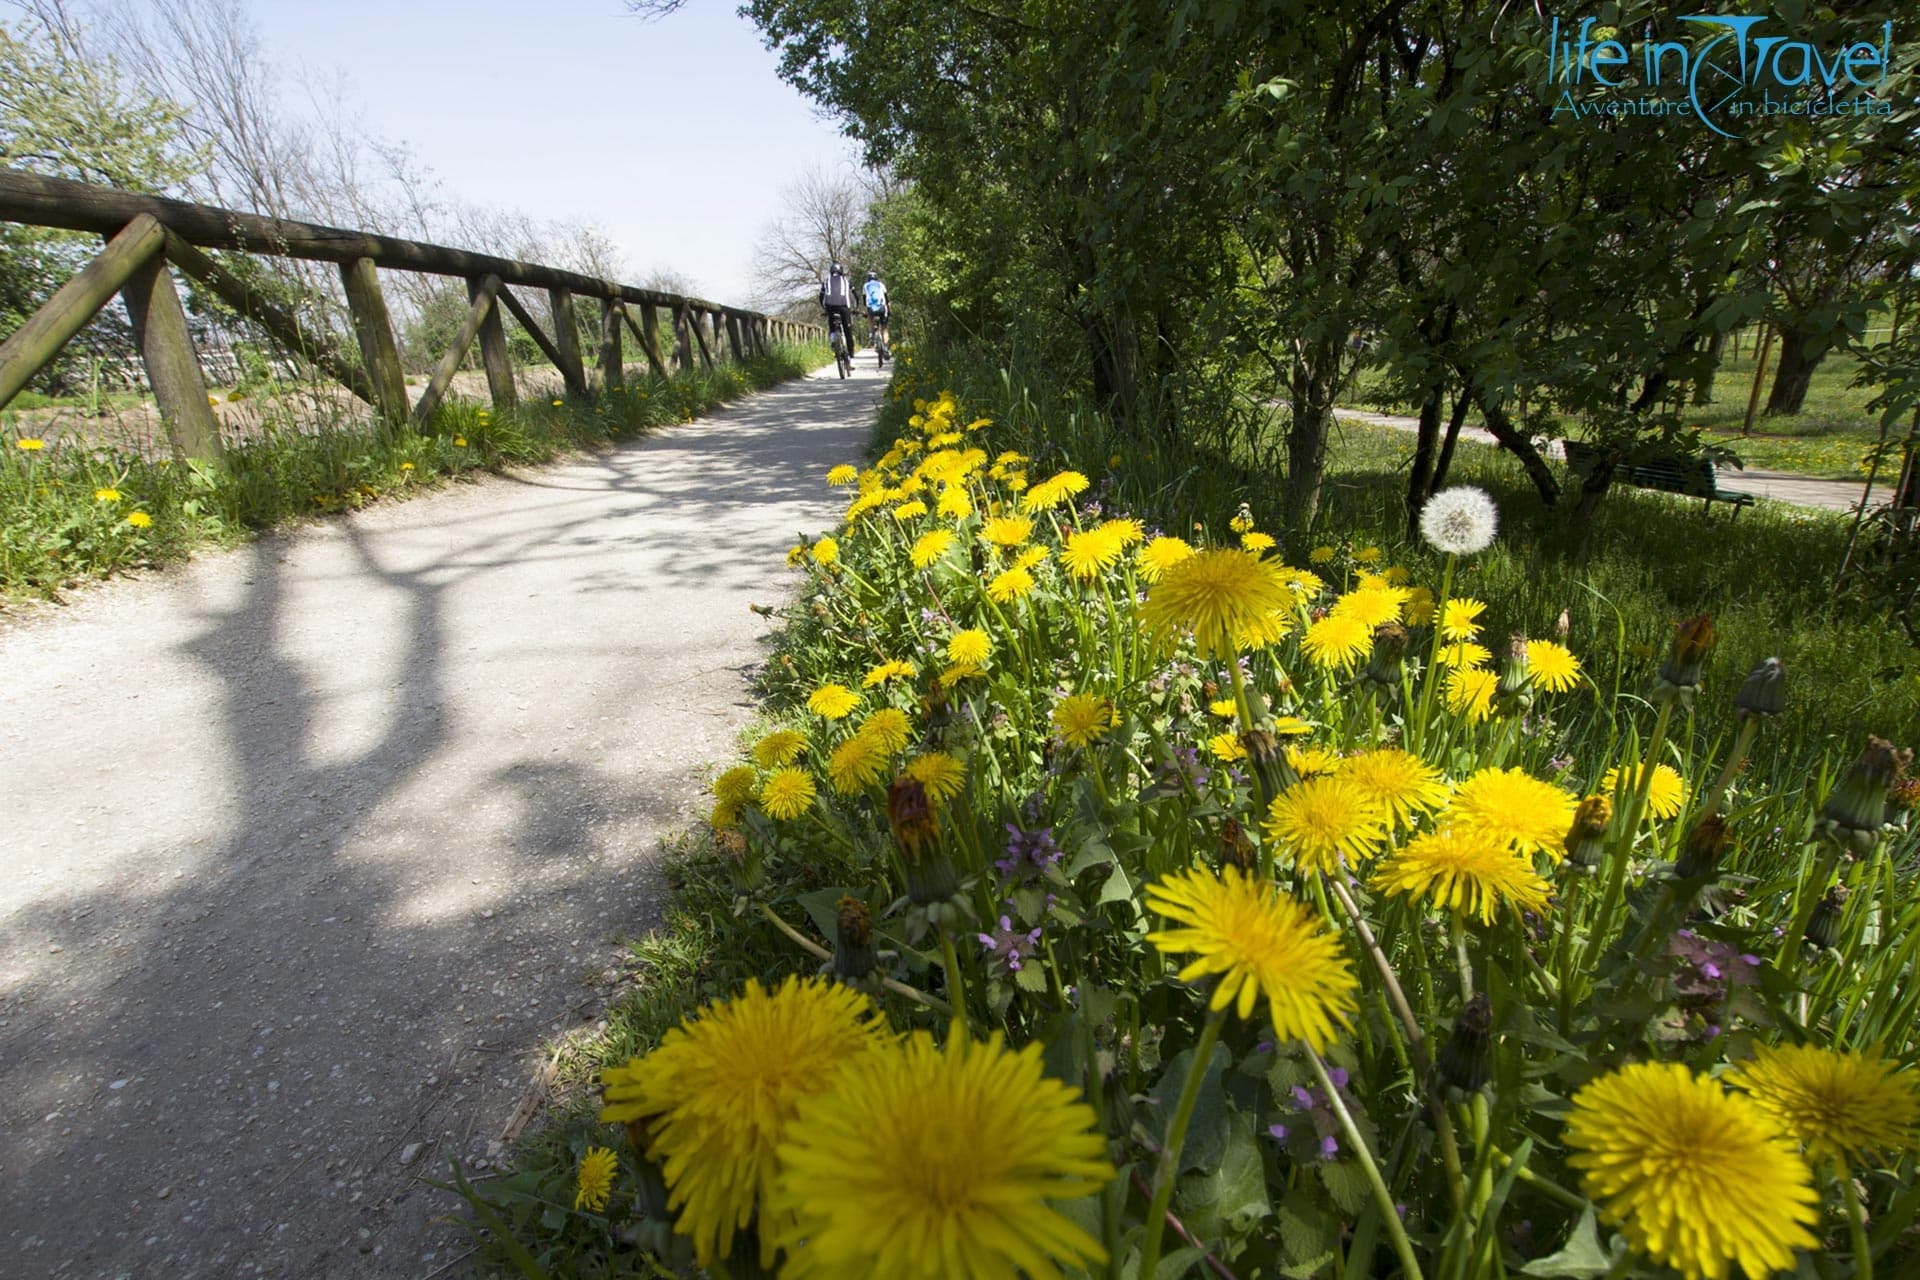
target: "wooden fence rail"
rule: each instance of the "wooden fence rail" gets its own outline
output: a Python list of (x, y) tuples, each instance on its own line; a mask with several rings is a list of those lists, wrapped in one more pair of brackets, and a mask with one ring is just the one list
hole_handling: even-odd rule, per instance
[[(771, 342), (823, 337), (821, 325), (785, 320), (700, 299), (629, 286), (566, 270), (415, 241), (233, 211), (0, 168), (0, 220), (107, 236), (107, 247), (0, 345), (0, 408), (9, 402), (117, 293), (124, 299), (170, 444), (184, 457), (213, 458), (220, 452), (220, 436), (168, 264), (190, 276), (305, 362), (336, 379), (393, 427), (427, 420), (442, 401), (469, 347), (478, 342), (491, 396), (499, 407), (516, 403), (517, 391), (501, 318), (503, 306), (554, 364), (572, 395), (589, 390), (577, 325), (575, 296), (600, 299), (600, 365), (604, 390), (624, 385), (622, 331), (632, 332), (655, 375), (669, 375), (657, 309), (668, 309), (675, 338), (673, 360), (682, 371), (766, 353)], [(378, 277), (380, 267), (461, 278), (467, 283), (470, 307), (453, 344), (434, 370), (418, 402), (410, 404), (390, 318)], [(207, 248), (338, 264), (359, 357), (356, 361), (202, 251)], [(549, 336), (512, 291), (512, 287), (546, 289), (554, 332)]]

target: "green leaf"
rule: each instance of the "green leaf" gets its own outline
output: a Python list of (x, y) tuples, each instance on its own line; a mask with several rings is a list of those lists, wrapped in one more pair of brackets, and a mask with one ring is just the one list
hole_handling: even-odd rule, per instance
[(1531, 1262), (1520, 1268), (1523, 1274), (1536, 1277), (1564, 1277), (1579, 1280), (1602, 1275), (1610, 1268), (1611, 1260), (1599, 1240), (1594, 1210), (1588, 1205), (1574, 1227), (1565, 1246), (1554, 1254)]
[(1227, 1125), (1223, 1150), (1206, 1172), (1181, 1179), (1176, 1200), (1186, 1225), (1199, 1240), (1220, 1240), (1243, 1232), (1249, 1223), (1266, 1217), (1271, 1210), (1263, 1164), (1256, 1143), (1251, 1115), (1234, 1111)]
[(1123, 868), (1116, 863), (1107, 879), (1097, 900), (1098, 905), (1112, 902), (1132, 902), (1134, 896), (1132, 886)]
[(1340, 1231), (1340, 1220), (1325, 1206), (1314, 1192), (1310, 1182), (1295, 1188), (1280, 1206), (1277, 1221), (1286, 1263), (1282, 1273), (1291, 1276), (1304, 1277), (1317, 1274), (1333, 1260)]
[(1365, 1175), (1356, 1162), (1350, 1159), (1327, 1161), (1316, 1167), (1321, 1181), (1342, 1213), (1351, 1216), (1358, 1215), (1371, 1200), (1371, 1187)]
[[(1231, 1060), (1231, 1053), (1223, 1046), (1216, 1043), (1199, 1088), (1182, 1149), (1180, 1171), (1211, 1168), (1219, 1162), (1229, 1137), (1226, 1095), (1221, 1086), (1221, 1076)], [(1163, 1134), (1178, 1103), (1194, 1054), (1190, 1047), (1168, 1062), (1150, 1096), (1158, 1100), (1156, 1111), (1160, 1119), (1159, 1133)]]

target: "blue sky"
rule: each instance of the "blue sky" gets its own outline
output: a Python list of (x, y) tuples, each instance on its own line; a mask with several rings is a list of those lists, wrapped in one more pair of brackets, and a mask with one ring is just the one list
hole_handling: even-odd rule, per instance
[[(678, 270), (716, 301), (744, 301), (748, 292), (750, 249), (758, 231), (778, 210), (780, 188), (810, 166), (855, 168), (854, 151), (809, 103), (777, 78), (775, 56), (730, 0), (695, 0), (664, 20), (642, 22), (614, 0), (253, 0), (249, 5), (270, 58), (286, 71), (344, 69), (366, 126), (387, 139), (406, 142), (453, 194), (467, 201), (519, 208), (540, 218), (570, 218), (597, 224), (622, 248), (635, 280), (657, 265)], [(609, 104), (622, 107), (617, 123), (606, 123)]]

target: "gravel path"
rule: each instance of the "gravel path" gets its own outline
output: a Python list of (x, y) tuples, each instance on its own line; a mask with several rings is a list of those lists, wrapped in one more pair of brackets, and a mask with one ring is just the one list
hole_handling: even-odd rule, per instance
[[(1839, 481), (1757, 469), (1719, 469), (1716, 486), (1730, 492), (1742, 492), (1799, 506), (1851, 513), (1861, 502), (1863, 482)], [(1337, 418), (1388, 427), (1412, 433), (1418, 431), (1417, 417), (1343, 409), (1336, 409)], [(1497, 447), (1497, 439), (1482, 428), (1468, 427), (1462, 429), (1461, 438)], [(1879, 505), (1891, 500), (1890, 482), (1876, 484), (1872, 495)], [(1558, 442), (1549, 441), (1542, 452), (1555, 459), (1563, 457)]]
[(542, 1039), (591, 1015), (628, 936), (650, 923), (660, 899), (657, 843), (696, 812), (707, 763), (724, 757), (753, 707), (747, 686), (768, 624), (746, 608), (789, 589), (781, 555), (797, 532), (828, 526), (839, 512), (820, 479), (829, 464), (858, 457), (882, 384), (869, 366), (852, 382), (813, 376), (646, 441), (550, 467), (383, 506), (139, 580), (109, 584), (0, 635), (0, 1275), (45, 1277), (424, 1276), (455, 1261), (462, 1236), (438, 1217), (455, 1203), (416, 1179), (446, 1177), (448, 1156), (487, 1160), (538, 1063)]

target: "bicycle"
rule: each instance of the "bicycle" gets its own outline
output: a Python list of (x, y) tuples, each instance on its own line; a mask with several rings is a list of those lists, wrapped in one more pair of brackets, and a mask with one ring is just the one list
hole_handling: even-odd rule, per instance
[(834, 354), (840, 378), (844, 380), (849, 377), (852, 370), (851, 336), (842, 317), (837, 314), (829, 314), (829, 342)]
[(870, 311), (867, 315), (869, 341), (876, 353), (876, 369), (881, 369), (891, 359), (889, 326), (884, 314)]

